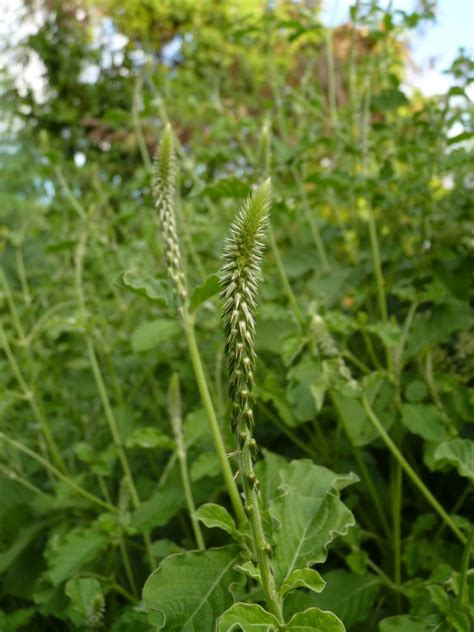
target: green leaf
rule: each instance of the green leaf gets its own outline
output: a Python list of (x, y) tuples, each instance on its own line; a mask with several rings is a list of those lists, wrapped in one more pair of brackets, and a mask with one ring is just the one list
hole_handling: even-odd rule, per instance
[(95, 559), (99, 553), (107, 548), (108, 544), (108, 540), (104, 535), (88, 530), (82, 530), (78, 529), (67, 534), (63, 539), (50, 541), (49, 548), (46, 554), (48, 565), (47, 575), (53, 585), (57, 585), (69, 578), (87, 563)]
[(399, 326), (389, 322), (378, 322), (367, 326), (367, 331), (374, 334), (378, 336), (385, 346), (391, 348), (396, 347), (400, 342), (401, 335), (401, 331)]
[(420, 436), (429, 441), (440, 441), (446, 438), (447, 433), (446, 428), (441, 415), (437, 408), (432, 404), (402, 404), (401, 411), (401, 420), (404, 426), (411, 432)]
[(440, 625), (441, 622), (439, 617), (435, 615), (421, 616), (401, 615), (399, 616), (390, 617), (381, 621), (379, 625), (379, 632), (434, 632), (437, 630), (441, 630)]
[(31, 608), (17, 609), (13, 612), (6, 613), (0, 610), (0, 628), (1, 632), (16, 632), (21, 629), (25, 631), (25, 626), (29, 624), (31, 620), (37, 613), (37, 607)]
[(220, 474), (220, 466), (218, 458), (215, 452), (210, 452), (204, 451), (199, 454), (192, 462), (190, 470), (190, 475), (192, 482), (196, 482), (206, 477), (213, 478)]
[(215, 274), (213, 274), (208, 276), (202, 284), (193, 289), (190, 299), (190, 307), (192, 312), (195, 312), (202, 303), (219, 293), (220, 289), (219, 277)]
[(232, 535), (235, 535), (237, 531), (234, 519), (224, 507), (220, 505), (212, 503), (207, 503), (198, 508), (198, 509), (194, 514), (195, 519), (200, 520), (207, 528), (219, 528), (227, 532)]
[(138, 508), (132, 513), (132, 525), (138, 532), (143, 533), (147, 532), (156, 527), (166, 525), (176, 514), (180, 510), (184, 503), (184, 498), (181, 485), (176, 485), (168, 483), (166, 487), (157, 490), (148, 501), (142, 502)]
[(381, 587), (381, 582), (375, 575), (367, 574), (362, 576), (343, 570), (334, 570), (325, 575), (326, 586), (323, 591), (317, 594), (313, 593), (296, 592), (288, 596), (285, 602), (285, 612), (291, 614), (309, 607), (316, 607), (333, 612), (350, 628), (358, 622), (366, 620), (375, 607), (375, 603)]
[(303, 568), (325, 560), (327, 556), (327, 546), (339, 535), (345, 535), (350, 527), (355, 524), (352, 513), (330, 489), (337, 488), (338, 480), (343, 485), (349, 482), (324, 468), (316, 466), (309, 460), (294, 461), (282, 475), (282, 484), (280, 488), (280, 496), (270, 505), (270, 513), (279, 525), (275, 533), (275, 549), (272, 561), (278, 585), (287, 581), (294, 570)]
[(135, 447), (147, 449), (162, 448), (173, 450), (175, 446), (174, 441), (168, 436), (161, 432), (157, 428), (150, 426), (145, 426), (147, 427), (138, 428), (129, 436), (126, 443), (127, 447), (131, 448)]
[(75, 625), (83, 625), (87, 623), (97, 610), (99, 613), (104, 602), (100, 584), (98, 580), (93, 578), (88, 578), (74, 577), (66, 583), (65, 591), (71, 601), (70, 615)]
[(250, 192), (250, 187), (240, 179), (234, 176), (229, 176), (231, 177), (223, 178), (212, 184), (205, 187), (200, 191), (200, 195), (208, 197), (212, 199), (229, 198), (244, 198), (248, 196)]
[(300, 587), (308, 589), (315, 592), (321, 592), (325, 586), (325, 582), (316, 570), (308, 568), (303, 568), (294, 570), (283, 584), (279, 587), (279, 592), (282, 596), (288, 592)]
[(149, 618), (156, 625), (158, 630), (164, 629), (168, 632), (201, 632), (214, 629), (218, 617), (231, 605), (233, 600), (229, 587), (241, 577), (234, 567), (239, 557), (239, 549), (235, 545), (218, 549), (210, 549), (200, 552), (187, 552), (167, 557), (147, 580), (143, 590), (143, 604), (155, 614)]
[(130, 270), (123, 273), (121, 277), (122, 284), (128, 289), (139, 296), (146, 298), (164, 307), (170, 307), (173, 303), (173, 293), (171, 285), (168, 280), (155, 278), (149, 276), (145, 276), (135, 271)]
[(47, 523), (46, 521), (39, 521), (32, 524), (26, 524), (23, 528), (19, 527), (16, 531), (14, 540), (11, 546), (7, 549), (0, 552), (0, 573), (4, 573), (6, 570), (26, 548), (40, 531), (44, 528)]
[(466, 329), (470, 326), (471, 313), (469, 304), (459, 301), (451, 301), (453, 302), (434, 306), (430, 311), (421, 314), (415, 318), (408, 339), (406, 349), (406, 356), (409, 357), (416, 355), (423, 349), (436, 345), (449, 339), (455, 331)]
[(219, 617), (217, 628), (218, 632), (235, 632), (239, 631), (248, 632), (275, 632), (280, 629), (278, 621), (274, 615), (263, 609), (260, 605), (256, 604), (236, 603), (229, 608), (226, 612)]
[[(333, 391), (333, 400), (338, 414), (341, 418), (345, 428), (353, 445), (359, 447), (366, 446), (380, 436), (370, 421), (360, 401), (343, 393)], [(385, 378), (378, 374), (372, 374), (370, 383), (366, 389), (366, 393), (383, 425), (387, 429), (394, 423), (395, 416), (392, 407), (394, 389)]]
[(310, 608), (302, 612), (295, 614), (285, 626), (285, 631), (304, 632), (345, 632), (345, 627), (338, 617), (332, 613), (323, 611), (318, 608)]
[(462, 439), (458, 438), (445, 442), (438, 446), (435, 452), (434, 457), (437, 462), (444, 463), (451, 463), (457, 470), (459, 475), (474, 480), (474, 441), (467, 439)]
[(132, 334), (131, 343), (133, 351), (137, 353), (147, 351), (154, 349), (161, 343), (167, 342), (178, 337), (181, 333), (181, 328), (179, 324), (176, 320), (162, 318), (156, 320), (145, 322), (138, 326)]

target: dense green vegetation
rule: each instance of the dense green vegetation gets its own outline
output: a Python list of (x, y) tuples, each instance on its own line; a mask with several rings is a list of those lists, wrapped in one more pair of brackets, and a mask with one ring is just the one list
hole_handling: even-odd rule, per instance
[(474, 254), (473, 109), (465, 91), (474, 80), (474, 63), (461, 52), (451, 67), (452, 89), (431, 99), (406, 89), (407, 36), (435, 17), (427, 1), (412, 13), (386, 10), (384, 2), (354, 3), (350, 25), (326, 29), (313, 2), (46, 0), (25, 3), (25, 21), (33, 14), (40, 27), (14, 50), (20, 63), (33, 55), (45, 72), (34, 89), (15, 83), (12, 70), (2, 75), (3, 118), (0, 237), (0, 631), (107, 630), (112, 632), (244, 630), (471, 632), (474, 618), (474, 344), (472, 315)]

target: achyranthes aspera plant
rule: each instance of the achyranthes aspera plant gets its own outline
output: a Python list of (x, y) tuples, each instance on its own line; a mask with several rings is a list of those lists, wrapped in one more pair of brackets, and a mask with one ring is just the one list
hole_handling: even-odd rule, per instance
[[(220, 632), (235, 630), (286, 630), (340, 632), (344, 630), (343, 623), (332, 613), (313, 607), (288, 615), (284, 614), (286, 595), (301, 588), (317, 592), (324, 590), (325, 582), (312, 565), (326, 561), (328, 547), (337, 536), (346, 534), (355, 521), (352, 514), (339, 497), (339, 492), (357, 479), (354, 474), (339, 475), (306, 459), (289, 462), (268, 452), (254, 465), (257, 448), (252, 432), (254, 424), (253, 395), (255, 360), (255, 315), (258, 284), (261, 274), (264, 232), (270, 207), (271, 185), (268, 179), (247, 199), (230, 230), (225, 246), (220, 281), (229, 376), (230, 414), (239, 466), (235, 476), (243, 488), (245, 519), (241, 519), (233, 485), (227, 477), (226, 466), (221, 460), (223, 474), (236, 514), (236, 521), (223, 506), (211, 502), (201, 506), (191, 518), (207, 527), (221, 529), (229, 535), (229, 543), (223, 547), (184, 552), (167, 557), (149, 578), (143, 590), (143, 600), (150, 613), (150, 621), (159, 630), (197, 632), (216, 629)], [(171, 131), (168, 126), (164, 132), (156, 162), (155, 189), (169, 275), (175, 289), (180, 317), (187, 335), (192, 330), (193, 314), (188, 299), (175, 222), (174, 160)], [(197, 345), (190, 344), (197, 380), (206, 381), (196, 365)], [(215, 437), (218, 432), (211, 402), (207, 402), (211, 428)], [(200, 388), (204, 405), (209, 394), (204, 383)], [(196, 540), (200, 548), (205, 546), (195, 529)], [(220, 432), (216, 442), (216, 449), (221, 449)]]

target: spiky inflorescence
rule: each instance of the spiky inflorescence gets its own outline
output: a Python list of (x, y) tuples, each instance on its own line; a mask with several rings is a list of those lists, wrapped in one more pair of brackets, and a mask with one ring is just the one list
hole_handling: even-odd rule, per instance
[(163, 132), (158, 151), (154, 163), (153, 191), (155, 198), (155, 205), (158, 212), (163, 243), (165, 260), (168, 274), (174, 286), (181, 307), (186, 306), (188, 298), (187, 284), (182, 262), (181, 252), (177, 235), (175, 211), (176, 193), (176, 167), (171, 126), (168, 124)]
[(222, 297), (224, 301), (223, 317), (226, 336), (226, 353), (228, 360), (230, 397), (233, 405), (232, 416), (232, 423), (234, 431), (238, 428), (239, 422), (244, 420), (246, 425), (251, 427), (253, 420), (253, 413), (251, 403), (256, 355), (254, 347), (256, 298), (261, 271), (263, 245), (262, 241), (264, 229), (267, 221), (270, 204), (271, 185), (269, 178), (250, 196), (240, 211), (230, 230), (230, 234), (225, 243), (224, 254), (224, 263), (221, 270)]

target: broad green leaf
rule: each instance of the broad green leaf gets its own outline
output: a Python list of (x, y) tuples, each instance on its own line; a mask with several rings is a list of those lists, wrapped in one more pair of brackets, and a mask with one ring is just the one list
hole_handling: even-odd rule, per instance
[(437, 462), (444, 463), (451, 463), (457, 470), (459, 475), (474, 480), (474, 441), (467, 439), (462, 439), (458, 438), (445, 442), (438, 446), (435, 452), (434, 457)]
[(331, 490), (336, 490), (340, 491), (359, 480), (356, 474), (352, 472), (348, 474), (338, 474), (323, 466), (316, 465), (310, 459), (298, 459), (286, 464), (280, 468), (280, 487), (296, 487), (302, 494), (310, 496), (322, 496)]
[(143, 533), (147, 532), (156, 527), (166, 525), (176, 514), (184, 504), (184, 498), (181, 485), (176, 485), (168, 483), (166, 487), (161, 488), (156, 491), (149, 500), (142, 502), (136, 510), (132, 514), (132, 525), (138, 532)]
[[(278, 585), (287, 581), (293, 571), (324, 561), (327, 556), (327, 546), (339, 535), (345, 535), (350, 527), (355, 524), (352, 513), (330, 489), (338, 486), (338, 476), (326, 469), (314, 465), (310, 460), (294, 461), (282, 474), (282, 484), (280, 488), (280, 494), (270, 506), (270, 513), (279, 525), (274, 534), (275, 548), (272, 561)], [(339, 484), (344, 485), (348, 483), (347, 479)]]
[(207, 300), (219, 293), (220, 289), (219, 277), (215, 274), (213, 274), (208, 276), (202, 284), (193, 289), (190, 299), (190, 307), (193, 312), (197, 310), (199, 306)]
[(381, 587), (381, 582), (376, 576), (369, 574), (362, 576), (343, 570), (329, 571), (325, 576), (326, 585), (323, 591), (319, 593), (306, 593), (298, 591), (288, 596), (285, 602), (285, 612), (292, 614), (310, 607), (316, 607), (333, 612), (349, 627), (360, 621), (364, 621), (375, 607), (375, 602)]
[(214, 478), (220, 473), (220, 466), (218, 458), (215, 452), (202, 451), (192, 462), (190, 469), (190, 475), (192, 482), (197, 482), (205, 477)]
[(99, 618), (104, 603), (104, 599), (99, 581), (93, 578), (75, 577), (70, 580), (66, 583), (65, 591), (71, 602), (70, 615), (75, 625), (84, 625), (94, 617), (94, 613)]
[(440, 617), (436, 615), (419, 616), (403, 615), (390, 617), (381, 621), (379, 625), (379, 632), (436, 632), (442, 629), (440, 626), (442, 622)]
[(165, 279), (159, 279), (143, 275), (134, 271), (127, 271), (122, 274), (121, 280), (124, 286), (136, 294), (152, 301), (164, 307), (170, 307), (173, 303), (173, 292), (169, 281)]
[(345, 632), (345, 628), (343, 624), (335, 614), (321, 610), (318, 608), (310, 608), (302, 612), (295, 614), (285, 626), (285, 630), (289, 632)]
[(325, 586), (325, 582), (316, 570), (308, 568), (295, 569), (283, 584), (279, 587), (279, 593), (282, 595), (297, 588), (306, 588), (315, 592), (321, 592)]
[[(339, 392), (333, 391), (333, 400), (338, 413), (353, 445), (360, 447), (367, 445), (379, 437), (378, 433), (370, 421), (362, 405), (358, 399)], [(373, 403), (373, 407), (377, 415), (386, 429), (390, 427), (394, 421), (395, 417), (394, 411), (392, 407), (393, 401), (393, 388), (384, 377), (374, 374), (374, 378), (366, 390), (366, 394)]]
[(195, 519), (200, 520), (207, 528), (219, 528), (227, 532), (234, 536), (237, 530), (234, 519), (224, 507), (220, 505), (212, 503), (207, 503), (198, 508), (194, 515)]
[(135, 447), (147, 449), (162, 448), (170, 450), (173, 450), (175, 446), (173, 439), (161, 432), (156, 428), (152, 426), (145, 426), (147, 427), (138, 428), (129, 436), (126, 442), (127, 447), (131, 448)]
[(132, 334), (131, 341), (131, 345), (134, 352), (142, 352), (151, 350), (156, 348), (159, 344), (164, 343), (177, 338), (181, 333), (181, 328), (179, 324), (176, 320), (162, 318), (156, 320), (145, 322), (138, 326)]
[(54, 586), (71, 577), (81, 568), (87, 563), (95, 559), (99, 553), (107, 548), (108, 544), (107, 538), (103, 535), (90, 530), (80, 529), (76, 529), (57, 541), (54, 539), (49, 543), (46, 555), (48, 563), (48, 568), (47, 575)]
[(234, 176), (229, 176), (231, 177), (223, 178), (212, 184), (206, 186), (200, 193), (200, 195), (208, 197), (212, 199), (227, 198), (244, 198), (248, 196), (250, 192), (250, 187), (240, 179)]
[(377, 335), (386, 347), (395, 347), (400, 344), (401, 332), (400, 327), (393, 323), (387, 322), (378, 322), (367, 326), (367, 330), (371, 333)]
[(17, 632), (17, 630), (26, 630), (26, 626), (30, 623), (31, 619), (37, 614), (37, 607), (33, 608), (17, 609), (13, 612), (6, 613), (0, 610), (0, 628), (1, 632)]
[(143, 589), (144, 606), (159, 616), (152, 615), (150, 619), (156, 625), (158, 630), (164, 629), (168, 632), (201, 632), (214, 629), (218, 617), (232, 604), (233, 599), (229, 589), (232, 584), (239, 580), (240, 575), (234, 568), (239, 558), (239, 549), (235, 546), (196, 552), (191, 551), (167, 557), (147, 580)]
[(229, 608), (226, 612), (219, 617), (217, 628), (218, 632), (235, 632), (239, 631), (248, 632), (275, 632), (280, 629), (278, 625), (278, 621), (274, 615), (263, 609), (260, 605), (256, 604), (236, 603)]
[(429, 312), (421, 314), (415, 318), (408, 338), (406, 350), (406, 356), (409, 357), (413, 356), (423, 349), (431, 346), (436, 345), (449, 339), (455, 331), (469, 328), (471, 315), (469, 304), (459, 301), (454, 301), (449, 303), (434, 306)]
[(401, 411), (401, 419), (404, 426), (411, 432), (420, 436), (429, 441), (440, 441), (446, 438), (447, 434), (446, 428), (441, 415), (437, 408), (432, 404), (402, 404)]
[(44, 528), (47, 523), (46, 521), (38, 521), (31, 524), (26, 524), (23, 528), (19, 527), (16, 532), (16, 536), (10, 547), (0, 552), (0, 573), (4, 573), (5, 571), (25, 549), (40, 531)]

